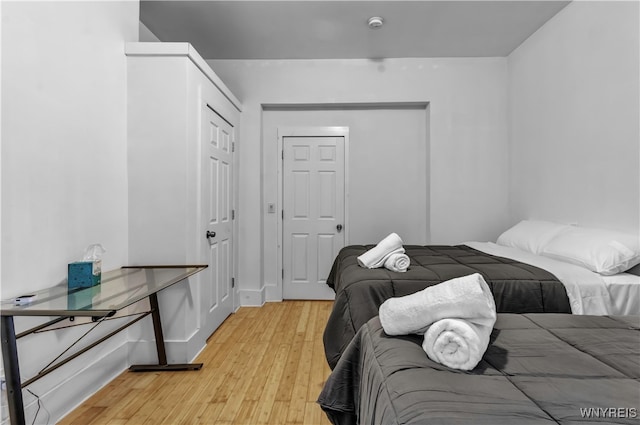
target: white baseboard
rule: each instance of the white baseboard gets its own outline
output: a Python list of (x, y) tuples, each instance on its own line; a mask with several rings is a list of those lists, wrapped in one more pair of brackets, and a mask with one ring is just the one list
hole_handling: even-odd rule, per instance
[(241, 289), (238, 291), (240, 300), (240, 306), (252, 306), (259, 307), (264, 305), (266, 299), (265, 294), (265, 287), (258, 290), (248, 289)]
[(282, 295), (282, 289), (280, 286), (274, 285), (265, 285), (266, 291), (266, 301), (269, 302), (280, 302), (283, 300)]
[[(169, 340), (165, 340), (165, 347), (168, 363), (186, 363), (190, 362), (201, 352), (205, 345), (205, 342), (198, 333), (194, 333), (187, 341)], [(146, 341), (129, 341), (129, 365), (138, 364), (157, 364), (158, 360), (156, 345), (154, 340)]]

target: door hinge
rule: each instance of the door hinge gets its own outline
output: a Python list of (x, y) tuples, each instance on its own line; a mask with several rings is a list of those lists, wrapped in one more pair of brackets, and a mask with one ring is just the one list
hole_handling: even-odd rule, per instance
[(281, 270), (282, 279), (284, 279), (284, 269)]
[(281, 154), (282, 159), (284, 159), (284, 149), (283, 151), (282, 149)]
[(231, 279), (231, 287), (234, 288), (235, 288), (235, 279), (233, 276)]
[(232, 147), (231, 151), (234, 152), (235, 152), (235, 142), (232, 142)]
[(281, 218), (284, 219), (284, 210), (281, 210)]
[(235, 218), (235, 209), (232, 209), (231, 214), (231, 219), (234, 220)]

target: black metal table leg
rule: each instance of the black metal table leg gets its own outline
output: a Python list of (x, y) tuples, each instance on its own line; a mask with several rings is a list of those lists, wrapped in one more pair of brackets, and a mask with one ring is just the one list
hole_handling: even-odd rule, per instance
[(160, 315), (158, 299), (156, 293), (152, 293), (149, 297), (154, 330), (156, 347), (158, 356), (158, 364), (142, 365), (133, 365), (128, 369), (135, 372), (152, 371), (168, 371), (191, 370), (198, 370), (202, 368), (203, 364), (199, 363), (171, 364), (167, 363), (166, 351), (165, 346)]
[(153, 293), (149, 297), (152, 314), (152, 319), (153, 323), (156, 346), (158, 357), (158, 363), (163, 366), (167, 365), (166, 351), (165, 349), (163, 333), (160, 315), (159, 310), (159, 305), (158, 301), (157, 294)]
[(17, 350), (16, 337), (13, 316), (1, 316), (2, 345), (2, 351), (5, 377), (7, 388), (7, 394), (10, 422), (13, 425), (25, 425), (25, 415), (23, 401)]

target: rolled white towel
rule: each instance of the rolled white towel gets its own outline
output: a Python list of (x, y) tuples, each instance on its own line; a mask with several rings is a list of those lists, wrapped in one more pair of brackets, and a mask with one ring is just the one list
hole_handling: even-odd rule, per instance
[(395, 253), (404, 253), (403, 243), (401, 238), (395, 233), (391, 233), (381, 241), (373, 248), (360, 255), (357, 259), (359, 265), (366, 268), (375, 268), (382, 267), (388, 256)]
[(429, 326), (441, 319), (454, 318), (472, 320), (478, 324), (492, 327), (496, 319), (496, 313), (495, 302), (489, 288), (482, 275), (476, 273), (471, 275), (452, 279), (403, 297), (396, 297), (388, 299), (380, 306), (379, 317), (385, 333), (389, 335), (423, 334)]
[(406, 254), (402, 253), (395, 253), (388, 256), (384, 263), (384, 267), (392, 271), (399, 272), (406, 272), (410, 264), (410, 259)]
[(430, 359), (451, 368), (466, 370), (471, 370), (479, 363), (488, 347), (493, 326), (488, 326), (461, 319), (451, 319), (441, 319), (434, 323), (427, 329), (422, 346)]

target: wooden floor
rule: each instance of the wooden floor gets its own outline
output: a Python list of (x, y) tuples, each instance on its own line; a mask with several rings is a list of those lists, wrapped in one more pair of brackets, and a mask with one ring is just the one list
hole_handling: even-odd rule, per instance
[(125, 372), (58, 423), (64, 425), (249, 424), (330, 424), (325, 415), (315, 402), (330, 371), (324, 356), (322, 333), (332, 306), (332, 301), (286, 301), (281, 303), (269, 303), (260, 308), (243, 308), (229, 317), (210, 338), (206, 347), (195, 361), (205, 363), (201, 371), (175, 372), (151, 372), (141, 373)]

